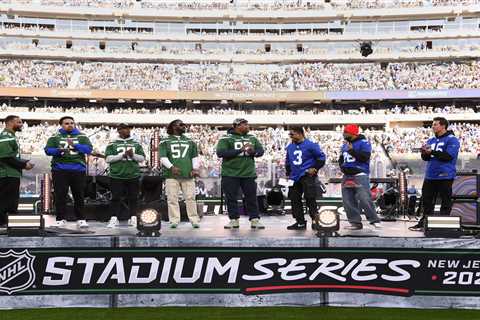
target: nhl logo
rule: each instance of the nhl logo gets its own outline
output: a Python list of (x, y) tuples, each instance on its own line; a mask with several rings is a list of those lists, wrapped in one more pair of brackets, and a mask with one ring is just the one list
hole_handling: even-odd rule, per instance
[(3, 292), (10, 295), (15, 292), (19, 292), (28, 288), (34, 283), (35, 277), (33, 265), (35, 257), (33, 256), (26, 250), (19, 252), (10, 249), (8, 252), (0, 252), (0, 293)]

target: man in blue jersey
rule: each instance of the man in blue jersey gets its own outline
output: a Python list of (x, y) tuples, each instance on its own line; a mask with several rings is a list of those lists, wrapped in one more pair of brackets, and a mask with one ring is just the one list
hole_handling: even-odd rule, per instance
[[(422, 188), (422, 200), (424, 217), (434, 214), (434, 207), (437, 196), (441, 199), (440, 215), (449, 215), (452, 208), (452, 185), (456, 175), (456, 164), (460, 147), (459, 141), (451, 130), (448, 130), (448, 121), (442, 117), (437, 117), (433, 119), (432, 128), (435, 136), (429, 139), (421, 149), (421, 157), (427, 164), (424, 182)], [(422, 218), (418, 224), (409, 228), (411, 230), (422, 230), (424, 226), (424, 218)]]
[(296, 222), (286, 228), (290, 230), (306, 230), (306, 221), (304, 217), (304, 209), (302, 199), (302, 195), (305, 197), (309, 215), (312, 219), (312, 229), (317, 229), (315, 222), (315, 218), (318, 210), (316, 201), (318, 186), (318, 170), (324, 166), (326, 157), (319, 145), (305, 138), (303, 127), (292, 127), (289, 134), (292, 141), (287, 147), (285, 166), (286, 168), (286, 173), (294, 183), (289, 189), (289, 197), (291, 201), (292, 209), (292, 214)]
[(370, 172), (370, 160), (372, 149), (370, 142), (363, 135), (359, 134), (359, 126), (350, 124), (344, 127), (344, 134), (345, 142), (342, 146), (339, 161), (340, 168), (344, 175), (342, 179), (342, 195), (343, 203), (350, 225), (345, 229), (354, 230), (359, 230), (363, 228), (362, 220), (360, 215), (363, 210), (371, 226), (376, 229), (381, 228), (380, 220), (376, 213), (374, 204), (371, 198), (369, 174)]
[(71, 190), (74, 202), (74, 211), (79, 229), (88, 227), (83, 211), (84, 205), (84, 192), (86, 180), (86, 156), (92, 152), (92, 145), (88, 137), (77, 129), (73, 118), (69, 116), (64, 116), (58, 121), (61, 127), (56, 134), (49, 138), (44, 149), (46, 154), (52, 157), (51, 165), (52, 171), (52, 178), (54, 189), (54, 194), (56, 217), (57, 221), (55, 226), (62, 227), (66, 226), (67, 202), (67, 197), (69, 189)]

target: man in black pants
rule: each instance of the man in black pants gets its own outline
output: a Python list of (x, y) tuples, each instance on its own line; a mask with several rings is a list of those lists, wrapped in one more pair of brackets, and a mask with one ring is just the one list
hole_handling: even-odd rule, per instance
[(302, 194), (305, 198), (309, 214), (312, 220), (312, 229), (317, 230), (317, 225), (315, 219), (318, 213), (317, 201), (317, 189), (319, 189), (318, 170), (325, 165), (326, 157), (319, 145), (304, 137), (304, 131), (302, 127), (295, 127), (290, 130), (290, 135), (292, 143), (287, 146), (286, 158), (285, 162), (286, 172), (290, 179), (294, 181), (293, 186), (289, 188), (289, 197), (291, 201), (292, 209), (292, 214), (296, 221), (295, 223), (287, 227), (288, 230), (306, 230), (306, 222), (304, 216), (304, 208), (302, 200)]
[(19, 195), (20, 179), (23, 169), (30, 170), (35, 166), (28, 161), (20, 159), (20, 148), (16, 138), (15, 133), (21, 131), (23, 125), (22, 120), (17, 116), (11, 115), (6, 117), (5, 122), (5, 129), (0, 134), (0, 195), (2, 195), (0, 203), (0, 226), (6, 225), (8, 214), (16, 214), (18, 209)]
[[(133, 227), (137, 227), (137, 219), (136, 215), (138, 194), (139, 194), (139, 182), (140, 172), (139, 163), (145, 161), (145, 155), (142, 146), (130, 136), (130, 125), (123, 123), (118, 125), (117, 130), (120, 137), (109, 144), (106, 149), (106, 161), (110, 166), (109, 174), (112, 197), (110, 210), (111, 212), (111, 217), (107, 227), (112, 228), (116, 227), (120, 221), (128, 219), (128, 224)], [(121, 200), (125, 195), (128, 202), (129, 212), (128, 217), (121, 215)]]
[(84, 191), (86, 180), (86, 166), (85, 157), (92, 152), (92, 146), (89, 138), (78, 130), (72, 117), (66, 116), (59, 119), (60, 128), (58, 133), (48, 139), (45, 151), (47, 155), (52, 156), (52, 177), (55, 195), (55, 206), (57, 222), (55, 226), (62, 227), (66, 224), (66, 198), (70, 187), (74, 200), (74, 209), (78, 227), (83, 228), (88, 227), (83, 211), (84, 203)]
[(423, 216), (419, 223), (409, 228), (411, 231), (421, 231), (424, 227), (425, 217), (434, 214), (435, 201), (438, 195), (441, 200), (441, 204), (440, 215), (449, 215), (452, 207), (452, 186), (456, 173), (456, 164), (460, 145), (459, 141), (454, 135), (453, 131), (448, 130), (448, 122), (445, 118), (437, 117), (433, 119), (432, 129), (435, 135), (434, 137), (430, 138), (421, 150), (421, 156), (422, 160), (427, 161), (427, 165), (425, 177), (422, 189)]
[(239, 229), (239, 211), (237, 201), (240, 189), (241, 189), (245, 197), (245, 206), (249, 216), (252, 229), (264, 229), (265, 227), (260, 221), (258, 206), (256, 195), (257, 188), (255, 180), (256, 178), (255, 157), (261, 157), (264, 153), (263, 147), (256, 137), (250, 134), (248, 120), (240, 118), (234, 120), (233, 127), (219, 140), (216, 150), (217, 156), (222, 159), (222, 186), (227, 206), (230, 222), (223, 227), (226, 229)]

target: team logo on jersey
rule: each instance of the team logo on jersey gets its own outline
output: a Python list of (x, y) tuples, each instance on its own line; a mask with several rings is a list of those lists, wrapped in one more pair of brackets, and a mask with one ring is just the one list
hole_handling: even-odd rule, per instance
[(35, 257), (33, 256), (26, 249), (20, 252), (12, 250), (5, 252), (0, 252), (0, 291), (9, 294), (27, 289), (35, 282), (35, 274), (33, 265)]

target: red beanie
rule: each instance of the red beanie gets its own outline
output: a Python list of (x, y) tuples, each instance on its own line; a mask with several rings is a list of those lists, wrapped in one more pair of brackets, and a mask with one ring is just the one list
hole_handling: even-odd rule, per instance
[(347, 134), (355, 135), (355, 136), (359, 134), (359, 127), (357, 125), (351, 124), (347, 124), (344, 129), (344, 133), (349, 133)]

